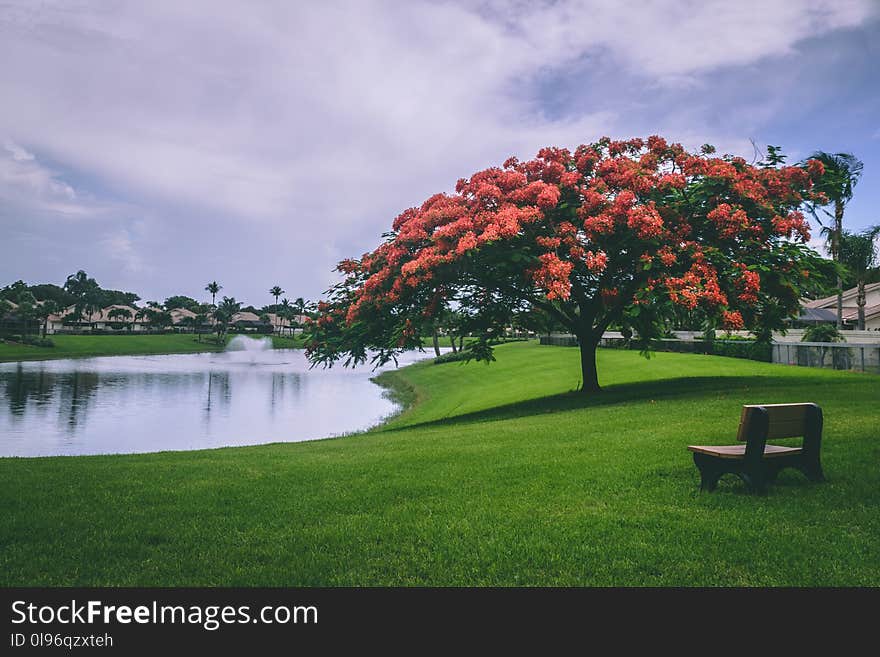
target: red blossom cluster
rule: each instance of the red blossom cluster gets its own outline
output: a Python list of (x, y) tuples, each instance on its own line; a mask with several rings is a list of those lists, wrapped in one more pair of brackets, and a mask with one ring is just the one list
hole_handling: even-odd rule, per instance
[(554, 253), (546, 253), (539, 256), (541, 265), (535, 271), (533, 275), (536, 282), (547, 290), (547, 299), (568, 299), (570, 295), (570, 287), (569, 276), (573, 268), (573, 263), (563, 261)]
[(723, 328), (729, 330), (739, 330), (744, 328), (744, 320), (741, 313), (738, 311), (723, 311), (721, 320)]
[(702, 261), (693, 263), (689, 270), (681, 277), (666, 277), (664, 281), (670, 299), (675, 303), (690, 309), (696, 308), (701, 302), (707, 307), (726, 306), (728, 302), (727, 297), (721, 289), (717, 271), (711, 266)]
[(737, 287), (740, 291), (738, 296), (739, 300), (749, 304), (753, 304), (757, 302), (760, 289), (760, 277), (758, 273), (750, 270), (742, 263), (735, 263), (735, 268), (739, 270), (734, 280)]
[(776, 234), (790, 238), (794, 237), (798, 238), (802, 241), (808, 241), (810, 238), (810, 230), (803, 213), (794, 209), (784, 217), (774, 216), (772, 222)]

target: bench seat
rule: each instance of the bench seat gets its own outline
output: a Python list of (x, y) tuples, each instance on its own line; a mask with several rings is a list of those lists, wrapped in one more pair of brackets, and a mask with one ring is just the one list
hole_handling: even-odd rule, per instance
[[(692, 452), (705, 454), (726, 459), (745, 459), (746, 445), (715, 446), (688, 446), (688, 450)], [(771, 458), (802, 453), (803, 449), (800, 447), (795, 448), (773, 445), (766, 445), (763, 454), (764, 458)]]

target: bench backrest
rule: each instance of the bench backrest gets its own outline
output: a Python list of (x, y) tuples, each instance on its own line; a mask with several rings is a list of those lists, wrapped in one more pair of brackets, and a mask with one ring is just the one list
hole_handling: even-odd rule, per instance
[(754, 409), (763, 408), (768, 412), (769, 426), (767, 436), (767, 440), (806, 436), (807, 430), (807, 419), (814, 404), (810, 403), (792, 403), (782, 404), (743, 405), (737, 439), (744, 442), (748, 441), (750, 417)]

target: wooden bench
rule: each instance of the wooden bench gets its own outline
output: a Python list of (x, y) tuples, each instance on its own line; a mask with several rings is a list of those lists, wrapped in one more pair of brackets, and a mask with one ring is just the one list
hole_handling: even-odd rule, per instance
[[(812, 403), (782, 404), (744, 405), (742, 411), (737, 438), (745, 444), (724, 446), (688, 446), (701, 475), (701, 490), (714, 490), (720, 477), (727, 472), (740, 476), (750, 490), (762, 493), (784, 467), (798, 468), (810, 481), (824, 481), (820, 460), (820, 451), (823, 417), (820, 407)], [(786, 447), (766, 444), (769, 440), (803, 436), (802, 447)]]

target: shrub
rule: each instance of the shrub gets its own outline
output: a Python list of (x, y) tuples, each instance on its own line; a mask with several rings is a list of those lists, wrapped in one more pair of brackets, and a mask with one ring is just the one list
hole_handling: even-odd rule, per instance
[[(467, 346), (457, 352), (449, 352), (434, 359), (434, 364), (439, 364), (451, 362), (465, 361), (475, 359), (476, 355)], [(499, 338), (488, 341), (492, 345), (496, 345), (511, 342), (529, 341), (529, 338)]]
[(433, 359), (434, 364), (439, 364), (451, 362), (465, 361), (473, 358), (473, 355), (467, 350), (463, 350), (456, 352), (449, 352)]
[(838, 342), (845, 341), (845, 339), (833, 324), (817, 324), (807, 328), (802, 338), (803, 342)]
[(772, 346), (769, 344), (741, 338), (735, 340), (717, 340), (712, 343), (712, 348), (710, 352), (715, 355), (748, 359), (759, 361), (768, 362), (772, 362)]
[(48, 338), (43, 338), (33, 335), (28, 335), (24, 336), (15, 334), (17, 335), (11, 335), (5, 336), (6, 341), (17, 342), (32, 346), (51, 348), (55, 346), (53, 341)]

